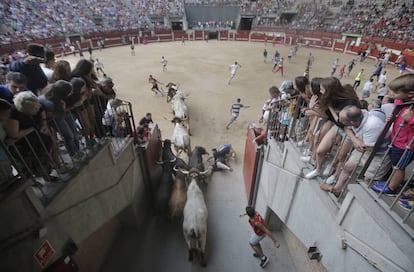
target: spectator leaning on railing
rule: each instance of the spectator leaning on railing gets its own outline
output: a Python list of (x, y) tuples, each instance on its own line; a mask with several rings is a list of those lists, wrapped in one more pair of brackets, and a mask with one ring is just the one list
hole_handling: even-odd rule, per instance
[(24, 91), (15, 95), (14, 100), (14, 107), (10, 113), (10, 117), (6, 122), (4, 127), (7, 133), (6, 144), (13, 144), (10, 151), (21, 165), (20, 169), (25, 169), (25, 173), (32, 173), (37, 176), (48, 177), (54, 163), (50, 159), (52, 143), (45, 113), (41, 107), (37, 97), (31, 91)]
[(6, 137), (6, 132), (4, 128), (4, 124), (9, 118), (10, 112), (12, 108), (12, 104), (5, 100), (0, 98), (0, 191), (2, 191), (5, 184), (12, 179), (12, 166), (7, 154), (7, 146), (5, 141)]

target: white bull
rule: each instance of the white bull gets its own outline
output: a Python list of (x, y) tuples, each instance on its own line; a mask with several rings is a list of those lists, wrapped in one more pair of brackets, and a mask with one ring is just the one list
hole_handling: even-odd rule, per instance
[(203, 193), (197, 183), (197, 179), (208, 172), (208, 170), (201, 173), (196, 169), (193, 169), (189, 171), (182, 171), (182, 173), (187, 174), (191, 179), (190, 183), (187, 190), (187, 200), (184, 209), (183, 233), (188, 247), (189, 255), (189, 261), (191, 262), (194, 256), (198, 256), (202, 266), (207, 266), (206, 257), (206, 249), (207, 227), (208, 212)]
[(191, 150), (191, 145), (190, 136), (186, 128), (182, 123), (182, 119), (175, 117), (172, 121), (175, 125), (175, 126), (172, 137), (171, 136), (171, 141), (174, 145), (177, 154), (179, 154), (183, 151), (187, 153), (188, 154), (190, 154)]
[(191, 135), (190, 131), (189, 118), (188, 108), (186, 104), (185, 103), (185, 95), (182, 91), (178, 90), (174, 84), (170, 83), (166, 86), (170, 88), (169, 89), (167, 97), (167, 103), (171, 101), (171, 106), (173, 111), (174, 117), (180, 118), (183, 122), (185, 122), (188, 133)]

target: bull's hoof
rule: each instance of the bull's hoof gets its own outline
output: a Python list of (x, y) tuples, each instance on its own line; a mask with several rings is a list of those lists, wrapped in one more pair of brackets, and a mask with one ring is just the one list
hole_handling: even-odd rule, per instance
[(189, 253), (188, 261), (191, 262), (193, 261), (193, 255), (191, 251)]

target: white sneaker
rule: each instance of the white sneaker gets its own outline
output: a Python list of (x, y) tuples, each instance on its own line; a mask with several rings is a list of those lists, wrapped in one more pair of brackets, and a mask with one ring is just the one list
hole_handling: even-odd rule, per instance
[(326, 183), (330, 185), (334, 184), (336, 183), (336, 179), (334, 175), (332, 175), (328, 177), (325, 182)]
[(305, 162), (309, 162), (313, 159), (312, 158), (311, 156), (301, 156), (300, 159), (301, 161)]
[(307, 142), (304, 140), (300, 140), (302, 141), (297, 142), (297, 146), (300, 147), (307, 146)]
[(305, 149), (303, 153), (304, 156), (311, 156), (312, 155), (312, 151), (308, 149)]
[(323, 176), (330, 176), (332, 174), (332, 170), (333, 170), (332, 164), (330, 164), (324, 169), (323, 174)]
[(311, 179), (312, 179), (320, 175), (320, 172), (316, 169), (315, 169), (304, 176), (306, 177), (304, 178)]

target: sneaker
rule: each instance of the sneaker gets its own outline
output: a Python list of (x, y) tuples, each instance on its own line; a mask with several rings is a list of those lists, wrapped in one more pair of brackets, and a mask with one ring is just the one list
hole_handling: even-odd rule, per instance
[(301, 156), (300, 159), (302, 162), (311, 162), (312, 158), (311, 156)]
[(85, 160), (87, 156), (83, 151), (78, 151), (73, 157), (72, 155), (72, 160), (75, 162), (79, 162)]
[(305, 149), (303, 153), (304, 156), (312, 156), (312, 154), (313, 154), (311, 150), (307, 149)]
[(320, 175), (320, 172), (316, 169), (315, 169), (304, 176), (306, 177), (304, 178), (311, 179), (312, 179)]
[(56, 170), (58, 173), (59, 174), (65, 174), (71, 171), (73, 168), (72, 166), (66, 163), (62, 163)]
[(384, 192), (382, 193), (390, 196), (394, 196), (398, 194), (398, 192), (390, 189), (387, 185), (385, 188), (385, 184), (387, 183), (374, 183), (372, 187), (373, 190), (377, 192)]
[(414, 207), (414, 201), (404, 200), (400, 200), (399, 202), (399, 206), (404, 209), (409, 211), (413, 209)]
[(265, 257), (261, 259), (260, 266), (263, 268), (268, 264), (269, 260), (267, 256), (263, 256)]
[(386, 181), (377, 181), (373, 183), (373, 185), (377, 184), (378, 186), (382, 186), (382, 187), (388, 182)]
[(257, 258), (261, 258), (260, 257), (257, 253), (253, 253), (253, 257)]
[(328, 176), (332, 175), (333, 169), (332, 164), (329, 164), (324, 170), (322, 175), (324, 176)]
[(336, 179), (334, 175), (329, 176), (326, 180), (325, 183), (331, 185), (336, 183)]
[(300, 140), (302, 141), (297, 142), (297, 146), (299, 147), (303, 147), (307, 145), (307, 142), (304, 140)]

